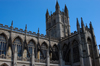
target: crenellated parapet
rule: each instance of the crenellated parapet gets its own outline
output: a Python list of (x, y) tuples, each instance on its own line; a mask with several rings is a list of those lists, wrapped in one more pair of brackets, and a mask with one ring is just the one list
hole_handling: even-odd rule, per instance
[(9, 28), (8, 25), (6, 25), (0, 24), (0, 28), (6, 29), (10, 30), (10, 26)]
[[(12, 30), (13, 33), (13, 31), (16, 32), (20, 33), (25, 34), (25, 30), (17, 28), (18, 27), (13, 28), (13, 30), (10, 25), (10, 27), (7, 25), (0, 24), (0, 29), (8, 30), (8, 31), (12, 29)], [(38, 35), (38, 33), (30, 31), (28, 31), (27, 30), (26, 35), (29, 35), (37, 37)], [(39, 33), (39, 37), (41, 38), (48, 39), (50, 38), (46, 35), (42, 34)], [(53, 37), (51, 37), (51, 40), (57, 40), (57, 38)]]

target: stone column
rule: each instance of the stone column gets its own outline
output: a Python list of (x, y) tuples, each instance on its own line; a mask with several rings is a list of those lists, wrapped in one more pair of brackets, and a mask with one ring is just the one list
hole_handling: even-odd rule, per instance
[(47, 66), (50, 66), (50, 61), (49, 52), (49, 48), (47, 51)]
[(14, 66), (17, 66), (17, 46), (15, 46), (14, 58)]
[(82, 47), (80, 34), (78, 35), (79, 39), (79, 49), (80, 61), (80, 66), (84, 66), (83, 55)]
[(85, 62), (86, 62), (88, 63), (83, 63), (87, 66), (92, 66), (92, 63), (90, 55), (89, 46), (87, 43), (87, 40), (85, 32), (84, 34), (84, 39), (85, 37), (84, 41), (85, 39), (85, 44), (84, 44), (86, 48), (86, 57), (84, 58)]
[(86, 42), (87, 55), (86, 59), (87, 59), (86, 63), (87, 62), (86, 66), (92, 66), (92, 63), (90, 55), (89, 46)]
[(59, 56), (60, 66), (62, 66), (62, 57), (61, 50), (59, 50)]
[(39, 60), (38, 63), (40, 60), (40, 51), (38, 51), (38, 52), (37, 56), (38, 54), (37, 59)]
[(73, 52), (72, 43), (71, 46), (71, 66), (73, 66)]
[(99, 55), (99, 51), (97, 46), (96, 39), (94, 34), (94, 30), (92, 28), (92, 37), (93, 41), (91, 42), (93, 42), (92, 46), (93, 48), (94, 58), (95, 66), (99, 66), (100, 64)]
[(83, 66), (84, 66), (83, 56), (82, 53), (82, 48), (81, 50), (82, 46), (83, 45), (79, 45), (79, 49), (80, 57), (80, 65)]
[(50, 60), (52, 60), (52, 53), (50, 53)]
[(27, 61), (27, 51), (28, 50), (24, 49), (23, 54), (23, 59), (21, 60), (26, 61)]
[(6, 55), (7, 59), (11, 59), (12, 56), (11, 47), (9, 47), (7, 53), (7, 57)]
[(34, 46), (32, 49), (32, 57), (31, 55), (32, 59), (31, 60), (32, 66), (35, 66), (34, 61), (35, 59), (34, 54), (35, 56), (34, 51)]

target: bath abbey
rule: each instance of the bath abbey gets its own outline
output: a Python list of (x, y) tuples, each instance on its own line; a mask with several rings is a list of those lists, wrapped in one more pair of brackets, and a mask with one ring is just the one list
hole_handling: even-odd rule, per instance
[(77, 31), (74, 31), (72, 34), (70, 31), (70, 25), (69, 18), (68, 9), (66, 5), (64, 7), (64, 12), (60, 11), (60, 7), (58, 2), (56, 2), (55, 8), (55, 12), (51, 14), (49, 14), (48, 8), (45, 15), (46, 17), (46, 35), (40, 34), (38, 28), (38, 33), (37, 33), (30, 31), (27, 30), (27, 26), (26, 24), (24, 31), (23, 29), (19, 29), (15, 27), (14, 29), (13, 25), (13, 21), (11, 22), (11, 26), (0, 24), (0, 66), (100, 66), (100, 56), (96, 41), (93, 26), (91, 22), (90, 22), (89, 26), (85, 26), (82, 17), (81, 18), (81, 23), (80, 25), (77, 17), (76, 19), (76, 23)]

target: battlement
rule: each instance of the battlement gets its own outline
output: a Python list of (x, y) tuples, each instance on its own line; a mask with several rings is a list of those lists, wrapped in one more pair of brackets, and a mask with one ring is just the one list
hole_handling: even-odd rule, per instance
[[(50, 14), (48, 19), (51, 19), (52, 16), (56, 16), (56, 12), (54, 12)], [(66, 16), (64, 12), (62, 11), (60, 11), (60, 15), (61, 15), (64, 16), (62, 15)]]
[(77, 31), (74, 31), (74, 34), (72, 31), (71, 35), (77, 34)]
[[(9, 30), (21, 33), (25, 34), (25, 30), (17, 28), (16, 26), (14, 29), (11, 25), (10, 27), (7, 25), (0, 24), (0, 28), (3, 29)], [(37, 38), (38, 34), (38, 33), (30, 31), (27, 31), (26, 34), (29, 35), (36, 36)], [(40, 34), (39, 32), (39, 37), (41, 38), (48, 39), (50, 38), (46, 36), (48, 35)], [(51, 36), (51, 40), (58, 40), (56, 38), (52, 37)]]

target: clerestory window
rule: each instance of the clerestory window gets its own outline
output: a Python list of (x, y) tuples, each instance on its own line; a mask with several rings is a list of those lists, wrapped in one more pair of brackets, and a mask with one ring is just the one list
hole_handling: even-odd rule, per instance
[(0, 56), (2, 54), (6, 55), (6, 48), (7, 42), (5, 37), (2, 33), (0, 36)]
[(59, 53), (58, 48), (55, 44), (53, 47), (52, 55), (53, 53), (52, 58), (52, 60), (59, 60), (59, 55), (58, 51)]
[(45, 43), (44, 42), (41, 46), (40, 58), (41, 59), (46, 59), (47, 53), (47, 47)]
[(13, 50), (15, 50), (16, 45), (17, 47), (18, 57), (21, 57), (22, 55), (22, 43), (20, 38), (18, 37), (14, 40), (13, 45)]
[[(34, 54), (35, 52), (35, 46), (33, 41), (31, 40), (28, 45), (28, 48), (30, 56), (32, 56), (32, 51), (33, 53), (32, 48), (34, 48)], [(29, 57), (29, 55), (26, 56)], [(28, 52), (27, 53), (28, 55)]]

